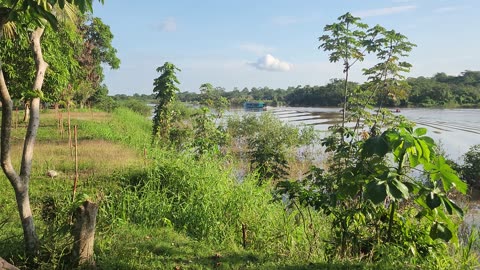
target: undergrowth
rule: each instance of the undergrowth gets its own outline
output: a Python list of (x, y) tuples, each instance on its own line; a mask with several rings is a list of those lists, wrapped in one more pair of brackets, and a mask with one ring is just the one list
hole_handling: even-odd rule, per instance
[[(474, 252), (461, 247), (447, 249), (444, 253), (433, 253), (423, 258), (407, 256), (408, 251), (392, 246), (385, 246), (377, 250), (377, 259), (355, 258), (325, 258), (325, 244), (330, 238), (331, 217), (304, 207), (286, 208), (283, 200), (273, 200), (271, 184), (258, 186), (258, 174), (252, 173), (239, 180), (232, 164), (236, 164), (229, 155), (221, 156), (208, 154), (198, 157), (193, 152), (172, 150), (167, 147), (150, 149), (151, 120), (121, 107), (109, 115), (88, 112), (72, 114), (72, 124), (78, 125), (81, 175), (77, 198), (88, 198), (100, 204), (97, 223), (95, 251), (98, 269), (448, 269), (468, 269), (475, 265)], [(59, 133), (55, 114), (46, 112), (41, 124), (31, 185), (31, 201), (37, 228), (42, 244), (38, 265), (38, 269), (70, 269), (70, 257), (72, 238), (70, 234), (71, 214), (76, 205), (71, 196), (74, 163), (66, 136)], [(22, 268), (25, 264), (22, 232), (14, 200), (14, 194), (6, 178), (2, 174), (0, 184), (5, 187), (0, 197), (0, 256)], [(45, 171), (50, 169), (59, 170), (59, 176), (53, 179), (45, 175)], [(23, 129), (19, 126), (15, 137), (21, 138)], [(471, 243), (478, 246), (478, 241), (474, 238)]]

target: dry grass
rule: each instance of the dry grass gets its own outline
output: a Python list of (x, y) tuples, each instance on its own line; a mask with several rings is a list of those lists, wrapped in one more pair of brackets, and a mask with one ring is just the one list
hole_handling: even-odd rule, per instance
[[(135, 151), (123, 145), (101, 140), (84, 140), (78, 142), (79, 175), (83, 178), (88, 178), (96, 176), (108, 175), (116, 171), (132, 167), (138, 167), (143, 165), (143, 159), (141, 155)], [(55, 170), (59, 172), (61, 178), (70, 178), (74, 176), (75, 172), (75, 165), (73, 151), (69, 147), (67, 141), (56, 141), (52, 142), (38, 141), (35, 146), (34, 161), (32, 172), (32, 176), (42, 176), (46, 175), (47, 170)], [(12, 156), (17, 168), (20, 161), (20, 157), (22, 149), (22, 144), (14, 144)]]
[[(111, 114), (110, 114), (106, 112), (99, 112), (95, 111), (85, 112), (72, 111), (70, 114), (71, 120), (86, 120), (103, 121), (107, 120), (111, 118)], [(58, 120), (59, 116), (58, 113), (53, 110), (48, 110), (50, 111), (44, 112), (43, 111), (41, 116), (43, 121), (44, 120), (50, 119)], [(68, 115), (69, 114), (65, 111), (61, 111), (62, 117), (65, 124), (66, 124)]]

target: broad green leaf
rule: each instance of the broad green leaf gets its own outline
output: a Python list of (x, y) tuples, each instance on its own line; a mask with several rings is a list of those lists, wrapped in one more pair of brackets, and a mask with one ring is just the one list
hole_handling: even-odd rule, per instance
[(372, 137), (370, 138), (364, 143), (363, 148), (363, 152), (365, 156), (369, 157), (374, 155), (375, 154), (381, 157), (385, 156), (388, 152), (389, 148), (387, 143), (383, 137), (384, 136), (379, 136), (377, 137)]
[(441, 200), (439, 196), (435, 193), (434, 192), (430, 192), (426, 197), (426, 203), (431, 210), (432, 208), (432, 210), (441, 205)]
[(441, 200), (445, 208), (450, 215), (455, 211), (459, 216), (463, 216), (464, 212), (463, 211), (455, 202), (451, 200), (447, 197), (442, 195)]
[(436, 145), (434, 140), (430, 137), (426, 136), (422, 136), (421, 139), (428, 145), (430, 149)]
[(405, 199), (409, 197), (409, 190), (407, 186), (401, 182), (396, 179), (395, 179), (390, 183), (394, 185), (401, 193), (403, 198)]
[(436, 239), (441, 239), (447, 242), (453, 237), (453, 235), (449, 228), (442, 223), (438, 222), (435, 222), (430, 231), (430, 237), (435, 240)]
[(423, 158), (428, 162), (430, 161), (430, 156), (431, 152), (429, 147), (427, 143), (422, 139), (419, 139), (417, 140), (422, 150), (423, 154)]
[(449, 189), (453, 186), (459, 191), (463, 194), (466, 194), (467, 188), (468, 188), (466, 183), (461, 180), (456, 173), (456, 171), (451, 168), (448, 164), (446, 164), (443, 157), (440, 157), (440, 163), (439, 172), (441, 175), (442, 182), (446, 191), (451, 190)]
[(386, 199), (387, 195), (385, 182), (383, 181), (379, 182), (375, 181), (372, 181), (366, 185), (365, 198), (371, 200), (374, 204), (378, 204), (382, 202)]
[(423, 128), (418, 128), (414, 130), (414, 135), (418, 137), (425, 135), (427, 133), (427, 129), (422, 127)]

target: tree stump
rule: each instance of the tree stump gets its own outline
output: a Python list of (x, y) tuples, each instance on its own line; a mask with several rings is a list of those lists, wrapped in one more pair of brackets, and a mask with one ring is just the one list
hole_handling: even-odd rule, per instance
[(96, 218), (98, 211), (98, 205), (94, 203), (87, 200), (79, 207), (77, 209), (75, 213), (75, 221), (73, 231), (74, 240), (74, 244), (72, 253), (74, 266), (76, 267), (80, 266), (83, 268), (95, 268), (94, 253), (94, 238), (96, 222)]
[(16, 267), (8, 262), (2, 258), (0, 256), (0, 270), (18, 270), (20, 269)]

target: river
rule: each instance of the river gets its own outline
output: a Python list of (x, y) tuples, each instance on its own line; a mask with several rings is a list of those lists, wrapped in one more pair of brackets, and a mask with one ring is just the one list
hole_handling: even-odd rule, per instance
[[(428, 131), (427, 135), (433, 138), (441, 147), (445, 152), (449, 158), (457, 162), (461, 162), (462, 155), (466, 153), (470, 147), (476, 144), (480, 144), (480, 109), (446, 109), (402, 108), (398, 114), (404, 116), (417, 124), (417, 126), (426, 127)], [(298, 107), (282, 107), (278, 108), (273, 108), (269, 111), (287, 123), (312, 125), (317, 130), (325, 130), (334, 123), (339, 121), (341, 116), (339, 108), (320, 108)]]

